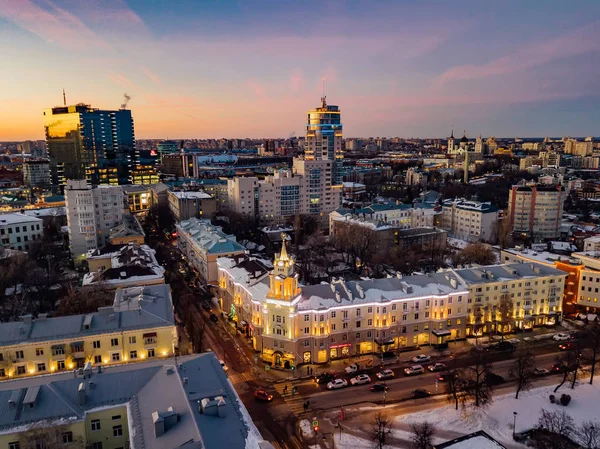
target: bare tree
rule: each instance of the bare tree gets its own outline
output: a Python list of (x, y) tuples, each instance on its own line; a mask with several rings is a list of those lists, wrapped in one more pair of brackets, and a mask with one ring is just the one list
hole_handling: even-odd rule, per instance
[(530, 348), (528, 347), (524, 347), (517, 352), (517, 355), (509, 371), (509, 375), (511, 378), (516, 380), (516, 392), (515, 399), (518, 399), (520, 392), (530, 390), (534, 376), (535, 362), (535, 358)]
[(391, 420), (386, 416), (379, 411), (375, 416), (372, 425), (372, 435), (373, 439), (376, 443), (375, 444), (375, 449), (382, 449), (385, 447), (388, 436), (392, 433), (391, 426)]
[(585, 421), (575, 429), (575, 433), (579, 441), (583, 446), (584, 449), (597, 449), (600, 445), (600, 421)]
[(483, 265), (490, 265), (496, 262), (496, 256), (491, 246), (487, 244), (478, 242), (479, 243), (470, 244), (457, 253), (455, 253), (452, 259), (455, 266), (462, 265), (476, 264)]
[(467, 378), (468, 386), (466, 389), (468, 395), (473, 399), (473, 403), (475, 407), (485, 407), (493, 402), (493, 388), (486, 379), (487, 375), (491, 372), (491, 366), (487, 354), (475, 350), (470, 353), (474, 356), (474, 364), (469, 367), (469, 375)]
[(411, 436), (412, 444), (413, 449), (431, 449), (433, 446), (433, 439), (436, 429), (434, 425), (428, 422), (423, 422), (419, 423), (413, 423), (410, 425), (412, 434)]
[(584, 353), (584, 360), (591, 365), (590, 378), (590, 385), (594, 384), (593, 383), (595, 372), (595, 368), (598, 361), (598, 356), (600, 353), (600, 323), (598, 319), (597, 319), (588, 326), (585, 339), (590, 346), (589, 350)]
[(464, 387), (464, 373), (460, 370), (451, 370), (444, 373), (443, 375), (446, 382), (446, 398), (449, 403), (454, 403), (456, 411), (459, 407), (459, 404), (464, 407), (467, 397)]
[(542, 414), (538, 421), (538, 425), (548, 431), (560, 436), (569, 438), (575, 430), (575, 423), (572, 417), (564, 411), (558, 412), (548, 411), (542, 408)]
[(556, 361), (559, 369), (563, 374), (561, 381), (554, 390), (555, 394), (571, 377), (573, 383), (571, 388), (574, 388), (576, 381), (577, 377), (577, 373), (579, 369), (579, 360), (580, 358), (579, 351), (572, 350), (568, 350), (556, 358)]
[[(507, 326), (512, 325), (513, 319), (514, 304), (512, 299), (508, 293), (503, 293), (500, 297), (497, 312), (498, 323), (496, 323), (500, 325), (500, 332), (502, 337), (502, 341), (504, 341), (504, 335), (507, 329)], [(496, 331), (498, 331), (497, 326), (496, 327)]]
[(82, 437), (73, 433), (69, 425), (60, 425), (56, 426), (51, 423), (42, 421), (35, 424), (26, 431), (20, 434), (19, 445), (20, 449), (37, 449), (41, 448), (48, 449), (71, 448), (81, 448), (84, 444)]

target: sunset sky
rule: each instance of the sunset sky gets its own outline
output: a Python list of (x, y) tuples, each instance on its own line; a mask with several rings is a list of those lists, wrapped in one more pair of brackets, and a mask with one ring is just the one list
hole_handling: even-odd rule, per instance
[(345, 136), (448, 137), (453, 126), (458, 135), (466, 128), (468, 136), (572, 136), (600, 135), (600, 1), (451, 1), (350, 1), (86, 0), (0, 0), (0, 140), (43, 139), (42, 108), (62, 105), (62, 88), (66, 90), (68, 104), (84, 102), (100, 108), (117, 109), (128, 92), (138, 138), (280, 137), (304, 134), (305, 111), (318, 105), (324, 78), (328, 101), (341, 107)]

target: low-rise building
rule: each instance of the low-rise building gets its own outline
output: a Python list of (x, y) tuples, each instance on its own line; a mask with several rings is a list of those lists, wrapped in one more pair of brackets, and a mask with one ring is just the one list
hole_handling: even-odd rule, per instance
[(155, 251), (148, 246), (131, 243), (120, 247), (107, 246), (99, 250), (90, 251), (86, 258), (90, 272), (85, 274), (82, 287), (87, 288), (99, 285), (110, 288), (121, 288), (133, 286), (164, 284), (164, 268), (156, 261)]
[(51, 184), (49, 159), (24, 159), (22, 168), (24, 184), (30, 187), (41, 188), (48, 188)]
[(464, 240), (493, 242), (496, 238), (498, 217), (498, 208), (487, 203), (462, 199), (445, 200), (442, 204), (442, 228), (446, 230), (453, 236)]
[(168, 197), (168, 186), (162, 183), (158, 183), (150, 187), (151, 195), (151, 206), (168, 207), (169, 202)]
[(21, 213), (7, 213), (5, 214), (0, 214), (0, 242), (2, 247), (22, 251), (28, 251), (34, 243), (39, 242), (43, 239), (43, 220), (39, 218), (34, 217)]
[(145, 212), (150, 208), (152, 199), (151, 198), (151, 185), (133, 185), (123, 185), (121, 187), (126, 198), (126, 202), (131, 213)]
[[(560, 270), (536, 263), (516, 263), (512, 264), (484, 266), (473, 268), (452, 270), (469, 287), (469, 298), (467, 307), (468, 321), (466, 331), (469, 336), (481, 335), (492, 332), (511, 332), (517, 329), (531, 329), (537, 326), (554, 325), (562, 320), (562, 299), (566, 274)], [(512, 319), (508, 321), (501, 317), (503, 311), (512, 310)], [(511, 306), (504, 306), (505, 302)]]
[(191, 218), (200, 218), (204, 217), (209, 218), (216, 213), (216, 201), (214, 197), (202, 191), (168, 191), (168, 202), (170, 211), (173, 217), (176, 222), (187, 220)]
[(212, 225), (209, 219), (202, 219), (192, 218), (177, 224), (178, 245), (192, 267), (201, 277), (207, 283), (216, 284), (218, 278), (217, 259), (220, 257), (232, 256), (245, 253), (245, 248), (237, 242), (235, 236), (223, 233), (221, 227)]
[(123, 214), (123, 223), (115, 227), (110, 229), (108, 241), (110, 245), (123, 245), (133, 243), (143, 245), (145, 241), (145, 234), (141, 225), (135, 215), (127, 214)]
[(87, 314), (56, 317), (39, 316), (34, 320), (31, 315), (22, 316), (22, 321), (0, 323), (0, 378), (11, 378), (45, 374), (82, 368), (88, 363), (101, 366), (161, 357), (173, 357), (178, 342), (170, 286), (160, 285), (127, 288), (116, 290), (113, 306), (99, 308), (97, 312)]
[(299, 287), (294, 261), (284, 246), (274, 261), (274, 268), (270, 272), (261, 262), (246, 256), (219, 258), (219, 299), (221, 306), (252, 340), (254, 349), (261, 352), (262, 360), (281, 366), (292, 366), (302, 363), (325, 363), (333, 359), (342, 358), (383, 351), (395, 351), (427, 344), (443, 344), (450, 340), (464, 338), (467, 313), (468, 286), (453, 272), (348, 282), (339, 279), (331, 283)]
[(263, 440), (214, 353), (206, 353), (182, 357), (175, 360), (149, 360), (139, 364), (125, 364), (96, 371), (88, 367), (70, 372), (0, 383), (0, 396), (4, 402), (3, 411), (0, 417), (0, 447), (10, 449), (34, 447), (58, 447), (104, 449), (126, 448), (149, 449), (183, 448), (198, 449), (244, 448), (249, 449), (272, 449), (273, 445)]

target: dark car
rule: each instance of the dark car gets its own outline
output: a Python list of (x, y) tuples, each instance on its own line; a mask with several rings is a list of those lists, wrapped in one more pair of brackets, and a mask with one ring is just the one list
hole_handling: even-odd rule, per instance
[(491, 346), (491, 348), (497, 351), (514, 351), (515, 347), (516, 346), (512, 343), (508, 341), (501, 341)]
[(571, 350), (574, 347), (573, 343), (567, 342), (563, 343), (562, 342), (559, 346), (559, 349), (563, 351)]
[(452, 373), (441, 373), (443, 374), (439, 374), (436, 378), (438, 382), (445, 382), (452, 378), (456, 378), (456, 374)]
[(318, 384), (326, 384), (330, 382), (335, 379), (335, 374), (330, 372), (326, 372), (328, 373), (323, 373), (318, 375), (314, 377), (314, 381)]
[(388, 390), (388, 386), (382, 383), (375, 383), (370, 387), (370, 391), (375, 392), (379, 392), (386, 391)]
[(484, 379), (485, 383), (489, 385), (494, 386), (504, 383), (505, 379), (501, 376), (491, 372), (490, 372), (486, 374)]
[(215, 323), (218, 322), (218, 316), (213, 313), (211, 313), (210, 316), (210, 320)]
[(431, 396), (431, 394), (428, 390), (424, 389), (416, 389), (412, 391), (410, 397), (413, 399), (423, 398)]

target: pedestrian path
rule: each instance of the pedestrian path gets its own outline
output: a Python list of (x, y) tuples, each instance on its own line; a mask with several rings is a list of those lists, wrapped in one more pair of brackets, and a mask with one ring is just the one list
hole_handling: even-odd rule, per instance
[(252, 373), (245, 372), (241, 373), (233, 373), (229, 374), (229, 378), (232, 384), (237, 384), (250, 381), (256, 380), (256, 376)]
[(296, 416), (304, 412), (303, 404), (305, 403), (305, 399), (298, 393), (292, 394), (291, 390), (292, 386), (291, 384), (283, 383), (278, 383), (274, 385), (276, 390), (281, 396), (284, 401), (289, 407)]

